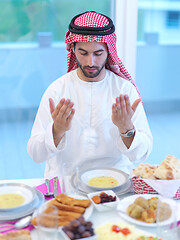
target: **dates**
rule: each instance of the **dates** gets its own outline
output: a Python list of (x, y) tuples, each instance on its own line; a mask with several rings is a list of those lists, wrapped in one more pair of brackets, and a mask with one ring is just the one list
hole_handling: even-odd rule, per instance
[(107, 193), (103, 192), (101, 192), (99, 196), (93, 196), (92, 199), (96, 204), (105, 203), (109, 202), (113, 202), (116, 201), (116, 196), (113, 197), (112, 195), (108, 195)]
[(74, 220), (68, 224), (69, 225), (63, 227), (62, 229), (67, 235), (71, 240), (79, 239), (89, 237), (94, 235), (94, 230), (92, 226), (92, 222), (88, 221), (85, 221), (84, 217), (82, 216), (75, 220)]

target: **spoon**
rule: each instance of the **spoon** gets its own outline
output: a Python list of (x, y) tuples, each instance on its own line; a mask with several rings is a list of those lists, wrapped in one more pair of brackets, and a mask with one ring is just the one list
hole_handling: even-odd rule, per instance
[(27, 216), (19, 220), (14, 224), (1, 224), (0, 227), (5, 227), (1, 230), (0, 231), (1, 232), (2, 232), (12, 229), (21, 229), (26, 227), (30, 224), (32, 217), (33, 216)]
[(46, 187), (47, 187), (47, 191), (44, 195), (46, 196), (44, 197), (49, 197), (54, 196), (54, 193), (52, 192), (50, 192), (49, 187), (49, 180), (47, 179), (45, 179)]

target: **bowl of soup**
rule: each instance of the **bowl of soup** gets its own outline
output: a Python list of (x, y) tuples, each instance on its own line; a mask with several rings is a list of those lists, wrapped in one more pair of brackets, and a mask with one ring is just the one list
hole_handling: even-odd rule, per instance
[(36, 195), (35, 189), (27, 185), (18, 183), (7, 183), (3, 184), (0, 184), (0, 211), (9, 211), (17, 209), (24, 207), (26, 207), (30, 204), (32, 204), (35, 199)]
[(80, 174), (80, 179), (83, 184), (92, 189), (99, 190), (103, 190), (118, 188), (122, 186), (127, 182), (129, 178), (128, 174), (127, 174), (120, 170), (111, 168), (100, 168), (98, 169), (94, 169), (88, 170)]

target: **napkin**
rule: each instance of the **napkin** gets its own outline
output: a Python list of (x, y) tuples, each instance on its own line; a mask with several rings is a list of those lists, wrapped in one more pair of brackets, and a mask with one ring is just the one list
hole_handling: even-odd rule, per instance
[[(43, 195), (47, 192), (47, 188), (45, 183), (42, 184), (37, 186), (36, 185), (36, 189), (43, 193)], [(52, 191), (53, 193), (54, 189), (53, 179), (50, 179), (49, 182), (49, 189), (51, 193)], [(57, 184), (58, 190), (58, 194), (61, 193), (61, 190), (58, 177), (57, 178)], [(52, 196), (45, 198), (49, 200), (50, 199), (55, 198)]]
[[(12, 225), (16, 223), (18, 220), (12, 220), (14, 221), (10, 221), (2, 222), (0, 224), (0, 233), (3, 234), (7, 233), (11, 231), (17, 231), (20, 229), (9, 228), (8, 230), (8, 227), (2, 225), (7, 224), (12, 224)], [(34, 226), (32, 224), (28, 225), (28, 226), (23, 228), (25, 231), (25, 229), (30, 231), (34, 229)]]

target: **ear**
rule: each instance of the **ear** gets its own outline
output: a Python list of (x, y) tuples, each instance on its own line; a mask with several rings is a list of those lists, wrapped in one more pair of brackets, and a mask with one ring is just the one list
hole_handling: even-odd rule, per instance
[(71, 43), (71, 48), (73, 52), (75, 52), (75, 48), (73, 43)]

